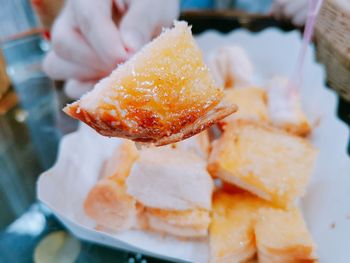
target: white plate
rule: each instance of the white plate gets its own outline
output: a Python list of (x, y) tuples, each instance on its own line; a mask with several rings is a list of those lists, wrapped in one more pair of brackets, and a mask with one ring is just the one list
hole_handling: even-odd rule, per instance
[[(313, 122), (320, 120), (320, 124), (315, 128), (311, 138), (313, 143), (320, 151), (315, 173), (309, 186), (307, 194), (301, 201), (301, 206), (306, 220), (318, 247), (318, 254), (321, 262), (328, 262), (346, 263), (350, 262), (350, 160), (346, 153), (346, 147), (349, 135), (346, 125), (336, 117), (336, 108), (337, 102), (335, 93), (324, 86), (324, 69), (314, 61), (314, 51), (311, 47), (306, 60), (304, 86), (302, 90), (302, 102), (306, 113)], [(82, 203), (88, 191), (96, 183), (98, 171), (103, 160), (120, 140), (101, 137), (88, 128), (83, 126), (80, 130), (63, 138), (61, 142), (58, 160), (53, 168), (41, 175), (38, 184), (38, 198), (51, 209), (73, 234), (80, 238), (99, 243), (152, 255), (164, 256), (198, 262), (205, 262), (207, 258), (207, 248), (205, 243), (179, 241), (170, 237), (163, 238), (159, 236), (144, 233), (140, 231), (129, 231), (115, 235), (94, 231), (94, 223), (83, 214)], [(220, 45), (237, 44), (245, 48), (256, 70), (259, 74), (258, 79), (262, 80), (277, 75), (289, 75), (293, 68), (301, 42), (299, 33), (295, 32), (286, 33), (273, 29), (269, 29), (255, 34), (240, 30), (225, 35), (210, 31), (204, 33), (197, 38), (199, 44), (205, 54)]]

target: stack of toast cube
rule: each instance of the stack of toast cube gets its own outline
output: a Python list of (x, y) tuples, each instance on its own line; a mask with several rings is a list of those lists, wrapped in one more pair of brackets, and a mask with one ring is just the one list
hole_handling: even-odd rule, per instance
[[(124, 140), (103, 167), (100, 179), (87, 195), (84, 205), (86, 214), (96, 222), (96, 229), (114, 232), (136, 229), (162, 235), (170, 235), (180, 239), (206, 241), (209, 245), (209, 262), (250, 262), (254, 260), (261, 262), (317, 262), (316, 248), (297, 203), (300, 198), (304, 195), (316, 161), (317, 151), (307, 139), (312, 127), (301, 108), (299, 97), (294, 97), (288, 109), (288, 118), (284, 119), (275, 112), (276, 99), (283, 98), (289, 100), (288, 96), (274, 96), (277, 86), (275, 82), (271, 87), (264, 89), (251, 85), (225, 88), (225, 101), (235, 103), (238, 107), (238, 112), (223, 119), (217, 125), (221, 134), (213, 136), (210, 129), (184, 141), (161, 147), (137, 149), (132, 141)], [(234, 74), (227, 72), (230, 76), (234, 84)], [(285, 88), (281, 83), (282, 94)]]

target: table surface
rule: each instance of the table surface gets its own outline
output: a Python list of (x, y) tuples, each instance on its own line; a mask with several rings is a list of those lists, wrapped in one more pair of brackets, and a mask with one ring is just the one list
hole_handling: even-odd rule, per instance
[[(166, 261), (106, 247), (75, 239), (67, 233), (62, 225), (48, 209), (35, 201), (35, 183), (39, 174), (52, 165), (55, 159), (59, 140), (62, 135), (75, 129), (77, 123), (61, 114), (59, 110), (67, 101), (60, 89), (52, 91), (48, 97), (49, 103), (58, 106), (49, 108), (39, 116), (32, 116), (23, 105), (27, 105), (23, 100), (5, 113), (0, 115), (0, 262), (33, 262), (35, 257), (37, 262), (149, 262), (166, 262)], [(209, 13), (190, 13), (183, 14), (182, 18), (188, 21), (193, 25), (193, 33), (200, 33), (209, 28), (224, 32), (228, 32), (236, 28), (245, 27), (253, 31), (258, 31), (271, 26), (277, 26), (285, 30), (294, 29), (290, 24), (280, 22), (265, 16), (248, 16), (237, 13), (223, 13), (216, 15)], [(338, 116), (350, 125), (350, 104), (339, 98)], [(38, 99), (34, 97), (28, 98), (30, 101)]]

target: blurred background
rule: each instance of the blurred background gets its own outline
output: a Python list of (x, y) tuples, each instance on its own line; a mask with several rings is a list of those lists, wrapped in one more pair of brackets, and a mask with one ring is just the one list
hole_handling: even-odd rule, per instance
[[(50, 50), (50, 30), (54, 20), (64, 4), (64, 0), (0, 0), (0, 205), (0, 262), (32, 262), (37, 245), (47, 234), (63, 230), (63, 228), (50, 213), (47, 209), (36, 203), (35, 186), (38, 175), (52, 166), (55, 160), (60, 139), (63, 135), (76, 129), (77, 123), (61, 113), (61, 107), (71, 100), (63, 91), (63, 82), (53, 81), (43, 72), (42, 63), (46, 53)], [(197, 34), (209, 29), (215, 29), (225, 33), (235, 29), (243, 27), (253, 31), (259, 31), (269, 27), (277, 27), (283, 30), (302, 30), (302, 25), (294, 25), (291, 17), (271, 15), (272, 0), (184, 0), (180, 2), (181, 12), (180, 17), (193, 25), (193, 32)], [(339, 118), (350, 124), (350, 42), (345, 36), (350, 36), (350, 14), (333, 1), (327, 0), (324, 4), (317, 22), (315, 33), (318, 60), (326, 66), (328, 86), (337, 92), (339, 100), (338, 111)], [(76, 262), (110, 262), (110, 258), (120, 257), (120, 262), (157, 261), (157, 260), (126, 252), (118, 252), (83, 242), (80, 246), (74, 246), (81, 251)], [(58, 238), (68, 240), (71, 238), (66, 232), (59, 232)], [(17, 248), (18, 258), (14, 257), (8, 250), (13, 247)]]

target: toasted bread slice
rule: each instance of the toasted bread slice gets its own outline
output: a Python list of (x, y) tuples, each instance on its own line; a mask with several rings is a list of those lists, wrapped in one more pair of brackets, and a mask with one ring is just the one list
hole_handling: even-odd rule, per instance
[(254, 72), (253, 67), (245, 51), (242, 47), (234, 45), (228, 46), (222, 46), (214, 50), (209, 54), (208, 59), (208, 65), (214, 77), (217, 84), (225, 88), (242, 87), (249, 86), (253, 81), (253, 74)]
[(262, 89), (253, 87), (247, 87), (245, 88), (231, 89), (225, 90), (225, 96), (224, 101), (231, 102), (235, 101), (235, 103), (238, 107), (238, 111), (234, 114), (227, 117), (220, 122), (221, 125), (226, 125), (231, 122), (237, 120), (246, 120), (260, 122), (268, 122), (268, 113), (266, 92)]
[(213, 203), (212, 221), (209, 229), (210, 245), (210, 262), (246, 262), (252, 259), (257, 250), (258, 256), (258, 262), (274, 263), (310, 262), (316, 262), (316, 256), (314, 244), (299, 210), (294, 207), (289, 210), (285, 210), (274, 207), (269, 203), (259, 198), (248, 193), (237, 190), (225, 189), (214, 192)]
[(272, 123), (272, 124), (289, 132), (301, 136), (307, 136), (311, 131), (311, 126), (309, 121), (304, 113), (302, 109), (301, 103), (299, 95), (296, 91), (291, 91), (288, 87), (288, 79), (281, 77), (274, 77), (267, 86), (268, 101), (268, 105), (269, 117)]
[(220, 190), (214, 194), (213, 201), (212, 221), (209, 228), (210, 262), (230, 263), (233, 262), (245, 262), (248, 260), (253, 258), (256, 252), (254, 232), (254, 227), (258, 209), (264, 205), (264, 201), (248, 193), (228, 193)]
[(183, 151), (179, 149), (173, 149), (169, 147), (160, 147), (158, 148), (148, 148), (140, 150), (140, 158), (136, 161), (126, 182), (127, 186), (127, 192), (145, 206), (155, 208), (170, 210), (185, 210), (200, 209), (211, 210), (211, 200), (213, 188), (213, 182), (209, 174), (206, 169), (206, 161), (194, 153), (189, 151)]
[(277, 263), (284, 262), (288, 263), (305, 262), (316, 262), (315, 246), (308, 231), (300, 211), (296, 207), (288, 211), (279, 209), (269, 208), (261, 208), (258, 213), (258, 219), (255, 227), (256, 241), (257, 245), (259, 262), (266, 263)]
[(317, 152), (309, 142), (302, 138), (287, 133), (276, 128), (266, 126), (248, 122), (237, 121), (233, 124), (227, 125), (222, 137), (213, 143), (213, 148), (209, 160), (208, 170), (212, 175), (220, 178), (224, 181), (234, 184), (278, 205), (283, 207), (287, 207), (292, 204), (295, 199), (303, 194), (307, 183), (312, 174)]
[(135, 143), (129, 140), (124, 140), (114, 151), (112, 155), (105, 163), (102, 169), (101, 174), (101, 178), (107, 178), (111, 177), (115, 180), (123, 181), (124, 184), (125, 179), (129, 176), (131, 168), (134, 163), (138, 158), (139, 154), (135, 145)]
[(65, 107), (64, 111), (69, 115), (84, 122), (101, 134), (106, 136), (127, 138), (135, 141), (154, 144), (158, 146), (176, 142), (195, 135), (221, 119), (236, 111), (236, 106), (219, 104), (223, 97), (223, 90), (217, 87), (208, 69), (204, 63), (201, 52), (193, 39), (190, 28), (185, 22), (175, 22), (175, 27), (165, 31), (124, 64), (119, 66), (111, 75), (98, 83), (93, 90), (85, 95), (78, 101)]
[(109, 229), (107, 230), (116, 231), (126, 230), (134, 227), (137, 223), (137, 217), (138, 211), (135, 199), (128, 195), (126, 192), (125, 186), (119, 182), (110, 178), (106, 178), (99, 181), (90, 191), (84, 203), (84, 208), (87, 215), (95, 221), (100, 228)]
[(208, 210), (198, 209), (181, 211), (171, 210), (164, 210), (158, 209), (146, 208), (145, 213), (148, 223), (148, 228), (155, 231), (180, 237), (185, 238), (195, 238), (206, 237), (208, 233), (208, 229), (210, 222), (210, 216)]
[(93, 219), (100, 228), (116, 231), (125, 230), (137, 226), (138, 220), (138, 215), (142, 208), (141, 206), (137, 204), (135, 199), (126, 193), (125, 179), (129, 174), (131, 167), (137, 158), (137, 151), (133, 142), (125, 140), (114, 152), (112, 156), (108, 161), (102, 172), (103, 173), (102, 178), (89, 192), (84, 203), (84, 209), (87, 215)]

